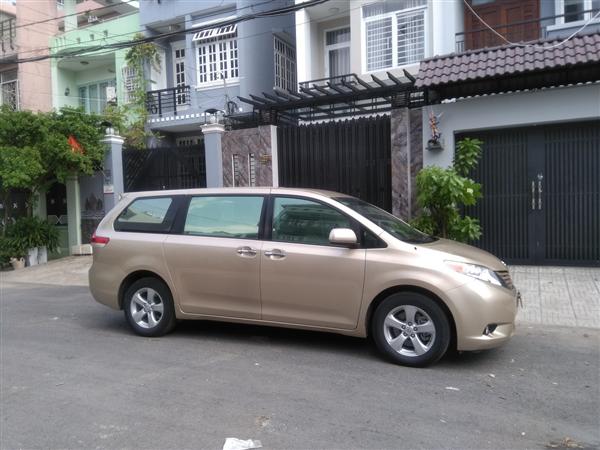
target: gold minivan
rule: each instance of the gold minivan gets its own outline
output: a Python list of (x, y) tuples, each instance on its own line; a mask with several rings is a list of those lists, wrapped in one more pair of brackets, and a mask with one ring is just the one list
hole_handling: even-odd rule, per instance
[(451, 345), (460, 352), (498, 347), (512, 337), (519, 298), (505, 264), (489, 253), (467, 245), (423, 234), (389, 213), (357, 198), (335, 192), (286, 188), (225, 188), (129, 193), (103, 219), (92, 238), (93, 264), (89, 273), (90, 289), (96, 301), (123, 312), (133, 331), (143, 336), (160, 336), (172, 330), (179, 319), (200, 319), (317, 330), (362, 337), (371, 335), (380, 351), (395, 363), (421, 367), (439, 360)]

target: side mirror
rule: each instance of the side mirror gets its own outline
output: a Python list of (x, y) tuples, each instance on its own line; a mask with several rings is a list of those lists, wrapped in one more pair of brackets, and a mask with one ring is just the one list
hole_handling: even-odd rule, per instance
[(346, 228), (335, 228), (330, 231), (329, 237), (329, 243), (349, 247), (355, 246), (358, 242), (357, 237), (355, 233), (352, 229)]

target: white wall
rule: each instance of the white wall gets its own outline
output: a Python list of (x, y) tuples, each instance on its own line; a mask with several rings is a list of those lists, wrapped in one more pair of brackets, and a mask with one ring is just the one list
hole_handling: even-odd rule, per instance
[[(600, 84), (556, 88), (538, 91), (496, 95), (462, 100), (451, 103), (436, 105), (423, 109), (424, 126), (423, 131), (424, 165), (436, 165), (444, 167), (452, 163), (454, 152), (454, 134), (463, 131), (524, 126), (532, 126), (551, 123), (600, 118)], [(427, 125), (429, 111), (433, 111), (436, 115), (442, 114), (438, 127), (442, 134), (443, 150), (426, 151), (427, 143), (431, 136), (430, 130)]]
[[(296, 36), (298, 81), (303, 81), (325, 77), (323, 47), (323, 29), (328, 28), (331, 24), (321, 25), (319, 16), (310, 10), (299, 10), (295, 13), (296, 25)], [(427, 14), (428, 18), (425, 57), (455, 52), (455, 33), (463, 31), (463, 5), (461, 0), (429, 0)], [(349, 21), (351, 29), (351, 72), (364, 76), (362, 54), (364, 47), (362, 40), (362, 13), (361, 6), (374, 0), (352, 0), (346, 18), (337, 20), (340, 25)], [(412, 64), (401, 68), (387, 69), (373, 74), (382, 78), (387, 78), (386, 73), (388, 69), (397, 76), (403, 76), (403, 68), (414, 74), (418, 72), (419, 64)], [(323, 17), (322, 19), (332, 22), (331, 18)], [(297, 5), (305, 0), (296, 0)]]

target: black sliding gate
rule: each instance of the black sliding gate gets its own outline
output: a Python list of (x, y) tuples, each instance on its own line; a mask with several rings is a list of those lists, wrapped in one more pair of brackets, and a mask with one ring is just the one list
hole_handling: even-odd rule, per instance
[(203, 143), (198, 145), (170, 147), (164, 147), (145, 149), (128, 149), (123, 151), (124, 192), (154, 190), (194, 188), (206, 187), (205, 153)]
[(476, 207), (467, 209), (467, 213), (480, 219), (484, 233), (477, 245), (512, 263), (576, 265), (600, 265), (600, 121), (479, 132), (471, 132), (461, 137), (477, 137), (484, 141), (482, 159), (473, 177), (482, 184), (484, 196)]
[(279, 183), (281, 187), (297, 187), (326, 189), (353, 195), (391, 212), (391, 162), (390, 117), (384, 116), (307, 125), (278, 127), (278, 149)]

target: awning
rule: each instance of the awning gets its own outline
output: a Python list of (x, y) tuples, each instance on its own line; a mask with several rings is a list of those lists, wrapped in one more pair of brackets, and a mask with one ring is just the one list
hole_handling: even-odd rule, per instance
[(219, 37), (232, 36), (236, 34), (237, 30), (237, 24), (230, 24), (219, 27), (208, 29), (203, 30), (198, 32), (194, 34), (193, 39), (194, 42), (203, 41)]

